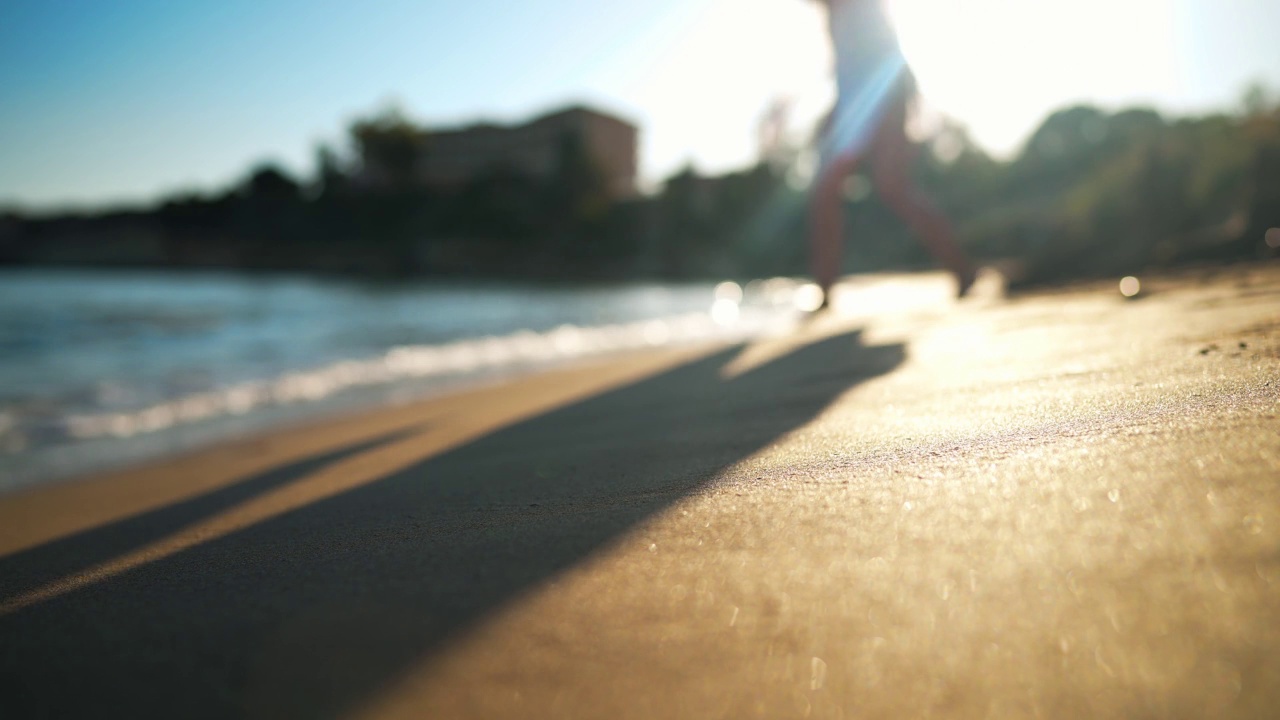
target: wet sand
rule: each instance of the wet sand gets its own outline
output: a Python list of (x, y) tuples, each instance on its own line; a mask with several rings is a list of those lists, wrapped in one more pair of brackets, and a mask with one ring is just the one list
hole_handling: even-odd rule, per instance
[(935, 301), (863, 307), (819, 318), (794, 335), (751, 345), (653, 353), (553, 372), (429, 401), (282, 431), (125, 471), (0, 497), (0, 716), (381, 717), (1273, 717), (1280, 696), (1280, 269), (1273, 264), (1144, 279), (1145, 296), (1128, 302), (1107, 282), (1005, 299), (944, 302), (940, 277), (903, 287)]

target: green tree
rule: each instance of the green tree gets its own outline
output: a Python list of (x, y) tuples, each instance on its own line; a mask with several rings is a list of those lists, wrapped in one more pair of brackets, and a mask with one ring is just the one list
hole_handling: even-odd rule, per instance
[(371, 183), (395, 189), (409, 188), (418, 184), (418, 173), (423, 154), (427, 151), (428, 139), (427, 133), (410, 122), (398, 108), (391, 107), (372, 117), (355, 122), (349, 131), (359, 159), (361, 172), (365, 180)]
[(328, 144), (321, 144), (316, 149), (316, 169), (317, 175), (315, 192), (319, 197), (332, 196), (344, 192), (348, 184), (348, 177), (336, 152)]

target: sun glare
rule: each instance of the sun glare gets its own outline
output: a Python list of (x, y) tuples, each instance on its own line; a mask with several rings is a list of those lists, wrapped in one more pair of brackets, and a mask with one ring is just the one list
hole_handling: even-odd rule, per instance
[(742, 166), (755, 157), (755, 123), (770, 101), (785, 99), (791, 102), (793, 120), (808, 120), (825, 111), (831, 102), (830, 57), (823, 15), (818, 4), (804, 0), (707, 0), (688, 27), (653, 56), (642, 81), (627, 89), (635, 103), (652, 111), (652, 121), (646, 129), (645, 143), (651, 156), (664, 165), (681, 159), (697, 158), (700, 169), (713, 171)]
[(889, 0), (904, 50), (931, 106), (967, 124), (977, 141), (999, 152), (1010, 150), (1050, 111), (1074, 101), (1113, 103), (1152, 97), (1174, 90), (1177, 80), (1172, 0), (959, 0), (951, 3), (928, 0)]
[[(977, 143), (998, 154), (1010, 154), (1050, 112), (1079, 101), (1118, 107), (1176, 95), (1178, 71), (1174, 45), (1173, 0), (887, 0), (928, 108), (964, 123)], [(789, 102), (789, 127), (798, 140), (806, 137), (835, 99), (825, 15), (819, 3), (806, 0), (702, 0), (679, 30), (667, 34), (627, 92), (635, 106), (647, 108), (645, 144), (649, 162), (668, 171), (694, 158), (702, 171), (721, 171), (746, 164), (756, 156), (755, 124), (770, 103), (783, 98)], [(928, 120), (916, 129), (928, 133)]]

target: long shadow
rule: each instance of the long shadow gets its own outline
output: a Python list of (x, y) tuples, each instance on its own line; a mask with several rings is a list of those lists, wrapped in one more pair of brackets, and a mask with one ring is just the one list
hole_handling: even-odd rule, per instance
[[(185, 717), (338, 717), (368, 701), (414, 664), (443, 649), (448, 640), (531, 588), (570, 568), (656, 512), (705, 487), (719, 472), (807, 423), (849, 387), (897, 367), (905, 357), (902, 345), (864, 347), (855, 332), (820, 340), (728, 380), (720, 374), (737, 347), (511, 426), (362, 486), (99, 582), (0, 617), (0, 717), (99, 715)], [(38, 552), (14, 560), (40, 562)]]
[(242, 478), (233, 483), (170, 505), (76, 533), (16, 554), (0, 558), (0, 602), (12, 599), (46, 584), (137, 549), (195, 523), (352, 456), (374, 449), (421, 430), (423, 426), (414, 426), (328, 450)]

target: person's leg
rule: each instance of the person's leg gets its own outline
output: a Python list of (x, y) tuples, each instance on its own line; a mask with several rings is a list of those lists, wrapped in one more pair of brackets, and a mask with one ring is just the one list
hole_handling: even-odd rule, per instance
[(816, 181), (810, 201), (810, 271), (823, 292), (824, 306), (830, 301), (830, 290), (839, 276), (842, 260), (843, 238), (843, 183), (856, 169), (857, 157), (848, 154), (835, 159), (825, 165)]
[(944, 214), (910, 180), (910, 168), (914, 158), (915, 149), (906, 134), (905, 128), (907, 104), (905, 98), (888, 111), (876, 135), (871, 150), (873, 181), (877, 194), (887, 207), (894, 211), (920, 239), (925, 248), (956, 277), (958, 296), (964, 296), (973, 284), (977, 272), (955, 241), (951, 226)]

